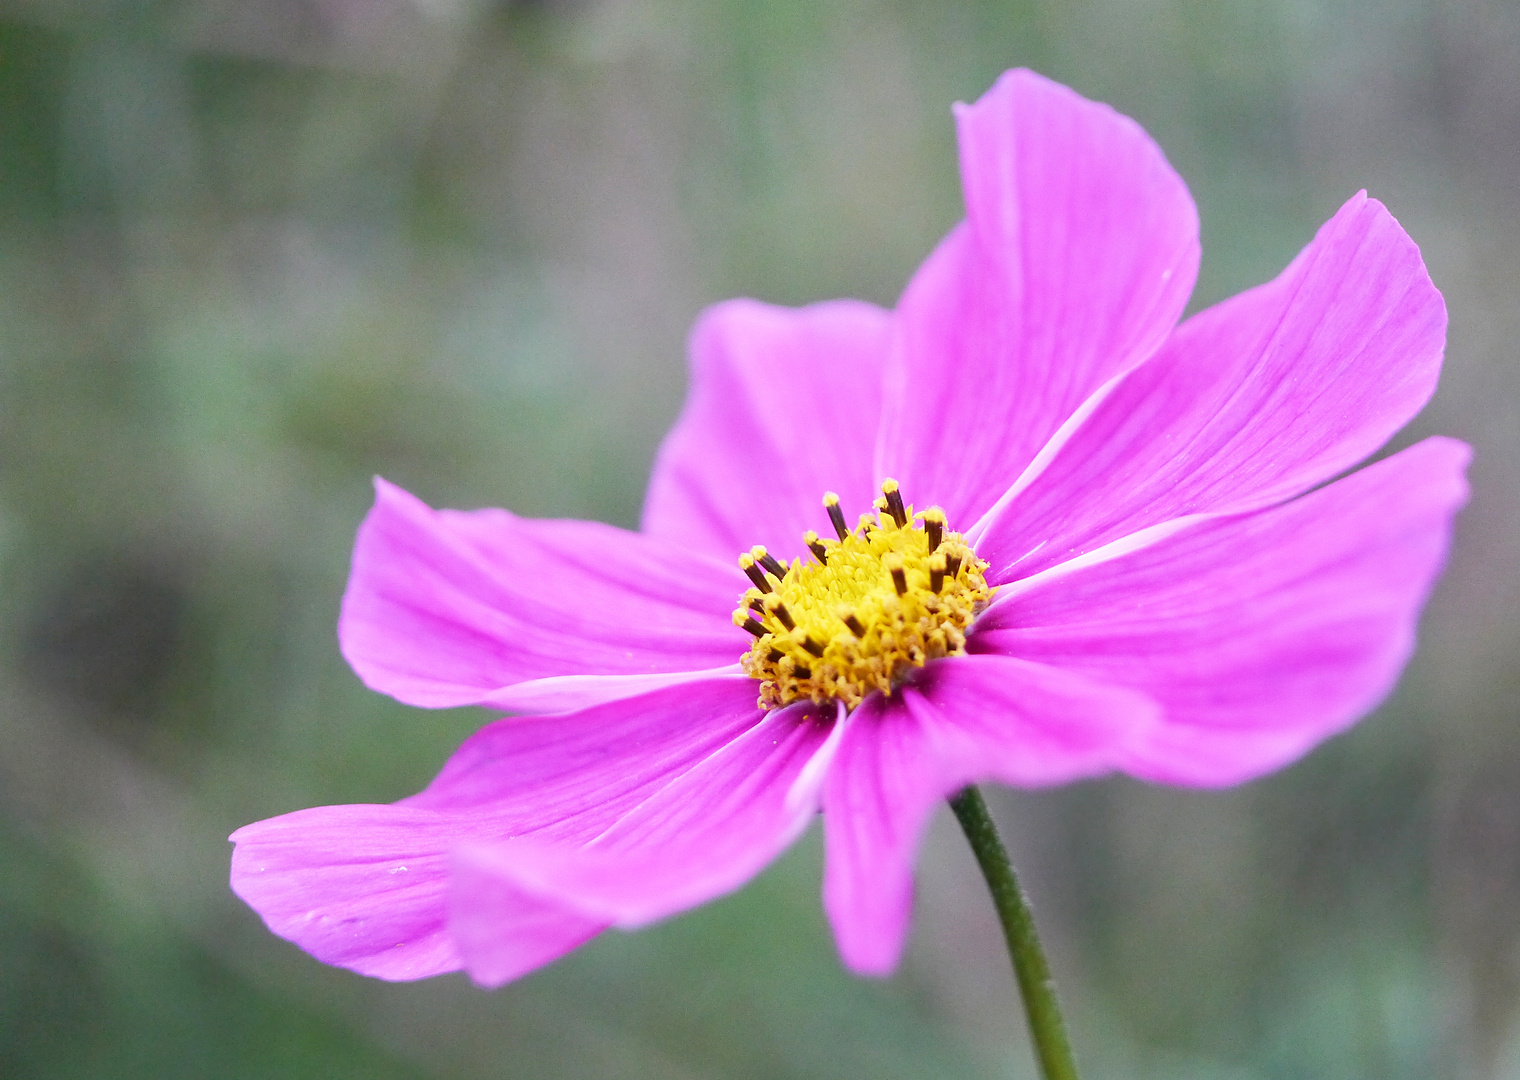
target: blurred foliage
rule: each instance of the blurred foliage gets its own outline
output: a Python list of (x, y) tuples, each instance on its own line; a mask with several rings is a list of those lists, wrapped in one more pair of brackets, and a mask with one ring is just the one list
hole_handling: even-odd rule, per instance
[(703, 304), (738, 293), (791, 303), (845, 294), (887, 303), (960, 212), (949, 102), (974, 98), (1005, 68), (1026, 63), (1138, 118), (1163, 144), (1200, 201), (1206, 255), (1195, 308), (1274, 275), (1343, 199), (1363, 185), (1387, 201), (1420, 242), (1453, 315), (1443, 392), (1407, 438), (1442, 430), (1477, 444), (1476, 495), (1405, 685), (1379, 714), (1285, 773), (1230, 793), (1178, 792), (1118, 780), (996, 802), (1035, 894), (1092, 1078), (1520, 1077), (1520, 647), (1520, 370), (1520, 11), (1501, 0), (1026, 2), (486, 0), (18, 0), (0, 5), (0, 1077), (1028, 1077), (1031, 1073), (985, 892), (954, 831), (938, 821), (925, 851), (913, 948), (903, 973), (885, 984), (854, 979), (839, 968), (819, 905), (816, 835), (742, 893), (639, 935), (612, 934), (520, 984), (486, 995), (457, 977), (390, 986), (322, 967), (273, 937), (226, 891), (226, 834), (244, 822), (318, 802), (394, 800), (424, 784), (481, 715), (416, 712), (364, 691), (338, 658), (333, 631), (351, 540), (378, 472), (435, 503), (635, 523), (650, 459), (684, 392), (683, 333)]

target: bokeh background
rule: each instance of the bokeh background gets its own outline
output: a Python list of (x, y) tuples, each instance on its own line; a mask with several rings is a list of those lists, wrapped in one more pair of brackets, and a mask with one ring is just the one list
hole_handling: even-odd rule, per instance
[(1028, 64), (1136, 117), (1159, 139), (1199, 200), (1205, 253), (1195, 309), (1275, 274), (1345, 198), (1363, 186), (1386, 201), (1421, 245), (1452, 312), (1448, 362), (1438, 398), (1400, 441), (1442, 431), (1476, 444), (1475, 495), (1403, 686), (1375, 716), (1284, 773), (1231, 792), (1191, 793), (1118, 780), (992, 799), (1038, 904), (1089, 1078), (1520, 1078), (1520, 6), (1509, 0), (838, 0), (567, 0), (509, 4), (470, 0), (6, 0), (0, 4), (0, 1076), (7, 1078), (1013, 1078), (1033, 1075), (995, 922), (963, 841), (943, 814), (925, 849), (912, 953), (892, 981), (857, 981), (839, 968), (817, 899), (821, 855), (816, 834), (740, 894), (637, 935), (612, 934), (515, 986), (485, 994), (458, 976), (391, 986), (323, 967), (274, 937), (226, 890), (227, 833), (242, 823), (315, 803), (392, 800), (420, 788), (482, 715), (412, 711), (364, 690), (339, 659), (333, 632), (351, 541), (378, 472), (434, 503), (635, 523), (651, 455), (684, 394), (683, 336), (702, 305), (739, 293), (785, 303), (854, 295), (887, 304), (960, 211), (949, 103), (978, 96), (1005, 67)]

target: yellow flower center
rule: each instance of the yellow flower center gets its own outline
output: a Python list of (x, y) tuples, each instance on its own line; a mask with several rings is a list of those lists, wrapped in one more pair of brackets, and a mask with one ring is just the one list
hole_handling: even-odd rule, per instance
[(839, 539), (821, 539), (811, 530), (803, 538), (811, 554), (783, 564), (760, 546), (739, 557), (739, 564), (754, 584), (742, 597), (733, 621), (757, 639), (741, 663), (745, 673), (762, 682), (759, 705), (768, 709), (802, 700), (843, 702), (851, 710), (874, 690), (890, 696), (914, 670), (937, 658), (965, 653), (965, 630), (993, 596), (983, 577), (986, 567), (959, 533), (948, 531), (944, 513), (935, 507), (918, 514), (903, 503), (896, 481), (887, 480), (873, 514), (862, 515), (854, 530), (847, 529), (837, 494), (827, 493), (823, 502)]

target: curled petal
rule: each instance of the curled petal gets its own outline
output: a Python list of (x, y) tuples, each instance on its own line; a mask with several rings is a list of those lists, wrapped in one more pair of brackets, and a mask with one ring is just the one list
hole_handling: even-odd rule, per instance
[(797, 838), (817, 811), (819, 784), (842, 727), (806, 704), (769, 712), (763, 720), (626, 814), (589, 844), (577, 847), (544, 845), (531, 839), (472, 843), (458, 852), (452, 908), (456, 937), (468, 971), (481, 984), (496, 985), (516, 975), (523, 949), (521, 912), (559, 913), (593, 923), (635, 928), (728, 892), (745, 883)]
[[(411, 980), (462, 966), (447, 920), (453, 858), (461, 844), (531, 836), (538, 846), (587, 844), (761, 722), (752, 683), (724, 680), (675, 687), (563, 716), (510, 718), (489, 725), (465, 742), (426, 790), (398, 804), (318, 807), (255, 823), (233, 833), (232, 888), (278, 933), (324, 961), (382, 978)], [(546, 962), (594, 932), (593, 923), (578, 915), (524, 904), (503, 925), (514, 930), (515, 963)]]
[(1161, 704), (1165, 719), (1126, 753), (1122, 768), (1142, 778), (1177, 784), (1221, 785), (1241, 782), (1290, 762), (1376, 705), (1391, 689), (1413, 649), (1417, 618), (1447, 551), (1453, 516), (1467, 497), (1463, 473), (1471, 451), (1456, 440), (1433, 438), (1292, 502), (1253, 514), (1202, 520), (1146, 548), (1049, 580), (984, 615), (967, 647), (1056, 665), (1141, 691)]
[[(375, 504), (359, 531), (338, 628), (342, 652), (367, 686), (407, 703), (431, 708), (478, 704), (510, 709), (518, 707), (507, 688), (524, 681), (591, 674), (629, 676), (665, 675), (733, 665), (746, 646), (728, 620), (735, 600), (747, 583), (736, 567), (710, 560), (680, 545), (594, 522), (521, 519), (503, 510), (435, 511), (401, 489), (377, 479)], [(553, 684), (531, 694), (536, 711), (566, 711), (588, 700), (571, 695), (557, 707), (547, 698)]]
[(233, 833), (232, 890), (259, 913), (272, 932), (293, 942), (323, 962), (384, 979), (408, 981), (458, 969), (461, 965), (446, 922), (447, 853), (459, 828), (453, 815), (395, 805), (354, 805), (311, 808), (249, 825)]

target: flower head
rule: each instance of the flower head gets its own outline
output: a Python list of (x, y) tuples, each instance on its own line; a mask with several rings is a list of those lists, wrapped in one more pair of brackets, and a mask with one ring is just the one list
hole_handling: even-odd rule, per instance
[(1223, 786), (1281, 767), (1354, 721), (1387, 695), (1412, 650), (1418, 614), (1445, 555), (1452, 518), (1465, 498), (1466, 446), (1436, 437), (1340, 478), (1400, 430), (1433, 393), (1444, 347), (1445, 309), (1413, 243), (1381, 204), (1360, 193), (1344, 205), (1279, 277), (1179, 324), (1198, 267), (1197, 216), (1184, 185), (1137, 124), (1027, 71), (1013, 71), (957, 116), (967, 214), (915, 275), (894, 311), (846, 300), (788, 310), (741, 299), (706, 311), (692, 335), (692, 394), (657, 459), (639, 534), (590, 522), (522, 520), (504, 511), (435, 511), (382, 480), (357, 542), (339, 630), (344, 654), (367, 685), (416, 706), (482, 705), (512, 713), (468, 739), (424, 792), (392, 805), (316, 807), (256, 823), (234, 833), (233, 886), (275, 930), (324, 961), (390, 979), (465, 969), (481, 984), (500, 984), (555, 958), (609, 926), (637, 927), (738, 887), (795, 839), (821, 808), (827, 855), (824, 900), (846, 963), (867, 974), (892, 970), (907, 932), (915, 853), (932, 807), (971, 781), (1043, 786), (1116, 771), (1163, 783)]

